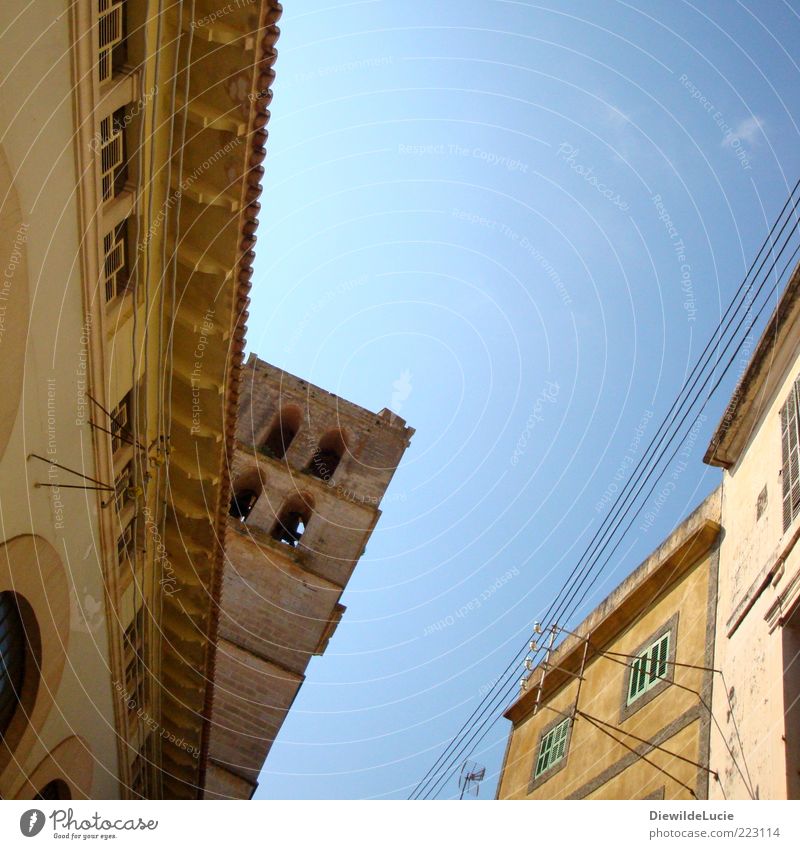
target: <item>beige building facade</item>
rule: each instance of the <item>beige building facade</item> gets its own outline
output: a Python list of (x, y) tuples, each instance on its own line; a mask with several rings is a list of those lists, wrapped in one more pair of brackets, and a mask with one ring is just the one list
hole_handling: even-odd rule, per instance
[[(800, 270), (796, 270), (749, 360), (705, 456), (706, 463), (723, 468), (722, 519), (724, 533), (720, 546), (720, 578), (715, 656), (725, 682), (715, 689), (713, 707), (725, 733), (712, 737), (711, 761), (729, 798), (800, 799), (800, 547), (796, 546), (800, 535), (800, 441), (798, 437), (800, 393)], [(721, 788), (714, 788), (713, 798), (721, 798)]]
[(340, 599), (381, 515), (379, 505), (414, 432), (403, 420), (386, 409), (373, 413), (251, 356), (245, 368), (231, 473), (233, 490), (225, 534), (225, 556), (214, 680), (212, 721), (205, 798), (249, 798), (254, 791), (261, 766), (303, 682), (309, 659), (324, 652), (345, 611)]

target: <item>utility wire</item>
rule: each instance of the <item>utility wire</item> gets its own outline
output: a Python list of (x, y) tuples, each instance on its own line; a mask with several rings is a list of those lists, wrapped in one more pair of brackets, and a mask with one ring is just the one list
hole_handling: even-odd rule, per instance
[[(755, 284), (755, 279), (762, 271), (770, 254), (775, 257), (769, 269), (757, 289), (751, 301), (755, 301), (772, 273), (780, 257), (788, 247), (789, 241), (797, 230), (798, 224), (795, 216), (795, 222), (785, 239), (783, 245), (775, 256), (775, 242), (781, 238), (796, 211), (797, 201), (792, 199), (800, 184), (799, 180), (792, 190), (779, 215), (735, 295), (725, 312), (719, 324), (715, 330), (690, 375), (685, 381), (677, 397), (664, 418), (662, 423), (635, 469), (634, 474), (628, 481), (615, 502), (614, 508), (610, 512), (590, 542), (587, 550), (591, 550), (595, 542), (600, 538), (592, 553), (596, 555), (599, 547), (607, 543), (614, 534), (619, 526), (619, 521), (611, 527), (609, 537), (609, 529), (605, 526), (611, 520), (615, 519), (625, 507), (625, 503), (629, 498), (629, 491), (640, 479), (646, 468), (643, 463), (651, 461), (650, 453), (654, 445), (656, 451), (660, 446), (666, 434), (661, 435), (664, 427), (672, 424), (678, 415), (672, 416), (677, 404), (678, 412), (685, 405), (689, 395), (683, 401), (679, 400), (686, 390), (690, 393), (696, 385), (703, 371), (710, 361), (710, 354), (717, 350), (728, 329), (733, 328), (731, 336), (723, 350), (723, 354), (731, 346), (747, 315), (735, 324), (727, 320), (731, 311), (738, 312)], [(590, 573), (597, 560), (597, 556), (594, 563), (585, 564), (582, 570), (579, 561), (570, 574), (545, 615), (544, 620), (548, 619), (558, 605), (560, 611), (573, 600)], [(418, 797), (430, 782), (442, 761), (447, 759), (449, 750), (456, 746), (465, 729), (469, 728), (472, 721), (481, 711), (481, 707), (491, 695), (491, 689), (490, 694), (479, 704), (459, 731), (413, 791), (410, 798)], [(496, 689), (502, 679), (518, 664), (519, 652), (516, 657), (508, 666), (492, 689)], [(633, 495), (634, 503), (645, 483), (652, 475), (659, 463), (658, 459), (655, 464)], [(720, 383), (734, 358), (728, 362), (721, 376), (707, 396), (703, 406), (707, 403)], [(565, 599), (561, 598), (580, 570), (584, 573), (578, 584), (574, 586)], [(678, 429), (669, 440), (667, 444), (673, 441), (688, 416), (688, 412), (684, 412), (682, 417), (678, 424)], [(773, 241), (772, 237), (790, 205), (791, 213), (780, 227), (778, 235)], [(708, 383), (711, 377), (707, 377), (697, 396), (688, 407), (689, 411), (696, 404), (700, 394)], [(753, 281), (747, 286), (747, 282), (758, 263), (758, 267)], [(751, 323), (748, 333), (763, 310), (765, 303), (759, 311), (756, 317)], [(578, 603), (582, 601), (594, 581), (586, 589)], [(741, 304), (735, 305), (743, 291), (744, 297)], [(768, 247), (767, 252), (759, 264), (759, 259)], [(775, 290), (779, 282), (780, 276), (771, 290)], [(491, 708), (497, 700), (496, 695), (492, 700)], [(738, 345), (736, 350), (742, 345), (743, 339)], [(614, 547), (615, 551), (621, 541)], [(796, 248), (792, 256), (798, 252)], [(714, 369), (719, 361), (719, 355)], [(629, 505), (626, 510), (631, 510)], [(607, 537), (604, 542), (603, 537)], [(719, 339), (715, 338), (720, 335)]]

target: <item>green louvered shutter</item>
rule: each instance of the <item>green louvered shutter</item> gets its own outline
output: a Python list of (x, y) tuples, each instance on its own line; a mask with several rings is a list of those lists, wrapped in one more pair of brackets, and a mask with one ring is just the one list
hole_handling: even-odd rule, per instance
[(570, 721), (568, 717), (552, 729), (542, 738), (534, 772), (534, 778), (536, 778), (556, 763), (563, 759), (566, 753), (566, 744)]
[(541, 740), (540, 748), (535, 771), (535, 777), (538, 777), (547, 767), (549, 763), (549, 755), (553, 740), (551, 731)]
[(551, 765), (561, 760), (565, 756), (567, 734), (569, 729), (569, 720), (565, 720), (553, 731), (555, 732), (552, 750)]
[(669, 631), (658, 642), (654, 648), (654, 659), (653, 657), (655, 677), (657, 680), (663, 679), (667, 673), (667, 663), (669, 651)]
[(632, 662), (628, 694), (628, 704), (632, 703), (640, 696), (654, 686), (667, 675), (670, 639), (670, 631), (660, 638), (646, 649)]
[(800, 440), (798, 436), (798, 395), (800, 390), (797, 379), (781, 411), (782, 475), (783, 517), (783, 529), (786, 530), (800, 511)]
[(639, 694), (644, 687), (645, 669), (644, 669), (646, 662), (645, 658), (640, 657), (633, 661), (631, 672), (628, 699), (629, 703), (633, 701)]

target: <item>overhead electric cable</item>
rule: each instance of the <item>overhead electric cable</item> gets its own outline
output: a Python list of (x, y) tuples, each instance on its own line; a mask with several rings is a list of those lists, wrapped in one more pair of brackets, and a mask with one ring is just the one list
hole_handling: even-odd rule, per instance
[[(653, 450), (657, 450), (663, 442), (669, 429), (677, 418), (710, 361), (710, 354), (719, 347), (728, 330), (732, 329), (731, 336), (718, 357), (711, 374), (706, 377), (699, 391), (683, 413), (673, 434), (667, 441), (668, 446), (680, 432), (680, 428), (688, 418), (688, 413), (697, 402), (712, 376), (721, 357), (729, 348), (736, 338), (752, 306), (772, 273), (778, 261), (785, 251), (798, 228), (797, 213), (797, 201), (793, 199), (800, 184), (799, 180), (795, 185), (730, 304), (726, 309), (716, 329), (707, 343), (701, 356), (684, 382), (679, 393), (635, 468), (634, 473), (628, 480), (615, 501), (612, 509), (603, 521), (576, 565), (571, 572), (543, 617), (544, 621), (548, 621), (557, 607), (559, 611), (556, 617), (560, 617), (563, 610), (575, 597), (602, 553), (602, 547), (608, 544), (622, 521), (614, 522), (621, 513), (630, 511), (632, 504), (626, 504), (631, 498), (630, 489), (637, 484), (647, 468), (646, 463), (651, 463)], [(512, 669), (519, 663), (520, 651), (511, 662), (487, 695), (476, 708), (420, 782), (416, 786), (409, 798), (417, 798), (428, 786), (441, 763), (448, 758), (449, 751), (458, 745), (465, 732), (471, 725), (476, 716), (494, 708), (497, 696), (491, 697), (491, 704), (482, 710), (482, 707)], [(744, 317), (740, 318), (735, 324), (728, 320), (729, 314), (739, 312), (762, 271), (770, 255), (774, 256), (772, 264), (758, 286)], [(655, 463), (632, 496), (634, 504), (644, 486), (660, 463), (660, 458), (656, 458)], [(714, 386), (705, 399), (703, 407), (717, 389), (734, 359), (733, 356), (728, 362)], [(776, 256), (776, 242), (781, 239), (787, 227), (794, 218), (794, 223)], [(766, 300), (747, 329), (749, 333), (766, 305)], [(581, 566), (581, 562), (588, 551), (594, 557), (594, 561)], [(596, 575), (581, 597), (579, 603), (583, 600), (596, 579)], [(791, 212), (782, 225), (780, 223), (786, 211), (791, 205)], [(570, 583), (581, 573), (580, 581), (570, 589)], [(775, 291), (784, 272), (778, 277), (770, 292)], [(651, 493), (666, 468), (661, 471), (650, 491)], [(753, 281), (746, 285), (757, 265)], [(771, 238), (780, 224), (780, 228), (776, 239)], [(507, 694), (503, 691), (498, 691), (502, 701)], [(741, 293), (745, 293), (741, 304), (737, 305)], [(620, 543), (623, 536), (612, 549), (612, 555)], [(671, 461), (678, 449), (676, 448), (666, 465)], [(684, 392), (688, 393), (686, 399), (680, 400)], [(800, 246), (793, 251), (792, 257), (800, 250)], [(740, 347), (744, 340), (738, 342), (736, 350)], [(635, 517), (644, 505), (640, 505)], [(666, 425), (668, 430), (661, 434)], [(561, 597), (568, 591), (566, 598)], [(759, 258), (764, 254), (759, 265)], [(626, 528), (632, 524), (633, 518)], [(444, 767), (445, 772), (450, 768)], [(612, 523), (609, 530), (608, 523)]]

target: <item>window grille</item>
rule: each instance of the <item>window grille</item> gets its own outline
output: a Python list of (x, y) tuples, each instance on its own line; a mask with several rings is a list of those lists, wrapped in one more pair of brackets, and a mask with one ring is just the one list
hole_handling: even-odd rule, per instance
[(99, 0), (99, 17), (98, 30), (99, 34), (98, 53), (99, 78), (101, 83), (111, 79), (114, 68), (113, 50), (122, 43), (124, 36), (124, 0)]
[(127, 290), (129, 279), (127, 257), (127, 219), (115, 227), (113, 231), (106, 234), (104, 238), (104, 269), (105, 299), (107, 303)]
[(111, 115), (107, 116), (100, 121), (100, 128), (101, 184), (102, 200), (106, 201), (116, 196), (121, 188), (121, 178), (124, 174), (124, 108)]

